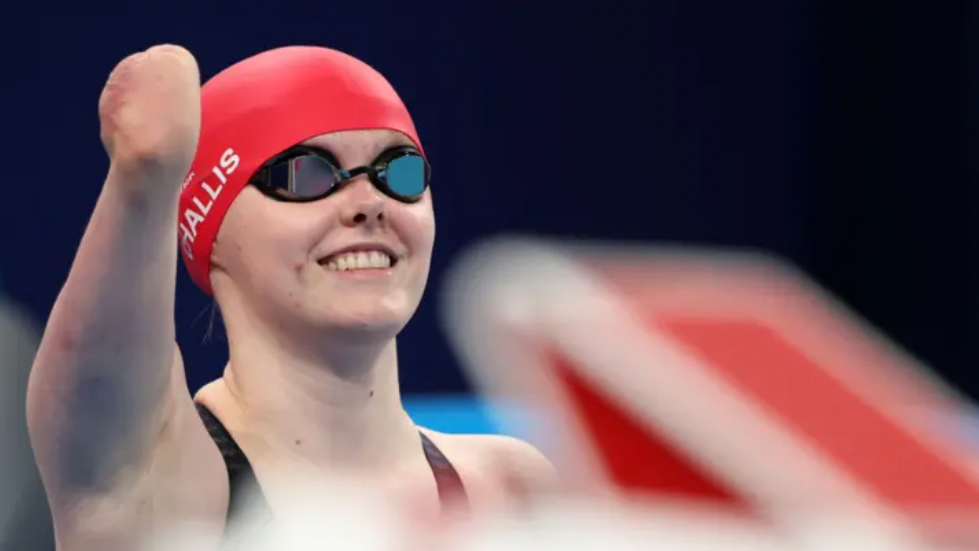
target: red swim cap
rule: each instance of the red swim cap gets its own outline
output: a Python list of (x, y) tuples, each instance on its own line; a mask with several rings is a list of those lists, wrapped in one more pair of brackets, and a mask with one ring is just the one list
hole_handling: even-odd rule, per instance
[(208, 295), (212, 294), (209, 276), (211, 249), (224, 217), (234, 200), (262, 164), (284, 150), (314, 136), (335, 131), (366, 129), (391, 129), (405, 134), (422, 151), (412, 119), (397, 93), (382, 75), (363, 62), (346, 54), (326, 48), (297, 46), (271, 50), (241, 61), (213, 77), (202, 88), (202, 126), (195, 160), (185, 180), (179, 203), (178, 237), (181, 252), (192, 279)]

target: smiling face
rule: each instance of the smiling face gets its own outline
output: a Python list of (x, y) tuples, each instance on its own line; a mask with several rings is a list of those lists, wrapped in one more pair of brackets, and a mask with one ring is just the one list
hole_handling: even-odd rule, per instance
[[(228, 212), (217, 235), (212, 254), (211, 280), (214, 293), (225, 315), (243, 314), (270, 330), (366, 331), (392, 338), (406, 324), (418, 306), (427, 281), (435, 233), (435, 224), (429, 190), (416, 203), (403, 203), (383, 193), (374, 186), (366, 174), (356, 176), (326, 198), (308, 202), (276, 201), (252, 186), (246, 186)], [(376, 159), (390, 149), (411, 145), (409, 138), (389, 130), (358, 130), (326, 134), (307, 140), (304, 144), (330, 153), (342, 169), (373, 165)]]

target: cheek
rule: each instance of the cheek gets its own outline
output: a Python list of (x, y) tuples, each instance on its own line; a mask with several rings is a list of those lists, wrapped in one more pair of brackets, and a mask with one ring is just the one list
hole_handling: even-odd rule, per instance
[(429, 256), (433, 247), (435, 234), (435, 225), (434, 214), (430, 202), (425, 204), (415, 205), (405, 210), (400, 217), (399, 232), (402, 238), (415, 254)]
[(271, 204), (247, 213), (243, 212), (234, 221), (233, 232), (228, 233), (234, 238), (222, 244), (222, 250), (230, 249), (236, 261), (229, 264), (227, 268), (238, 276), (245, 276), (252, 280), (261, 280), (262, 285), (267, 285), (269, 279), (281, 279), (291, 273), (301, 272), (305, 265), (309, 251), (322, 232), (318, 226), (315, 217), (307, 216), (300, 209), (280, 208), (293, 206)]

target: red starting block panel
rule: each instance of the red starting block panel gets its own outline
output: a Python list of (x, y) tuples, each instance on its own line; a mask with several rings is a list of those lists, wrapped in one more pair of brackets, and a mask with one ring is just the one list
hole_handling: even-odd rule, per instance
[(442, 299), (445, 327), (472, 380), (493, 400), (515, 401), (541, 410), (546, 421), (545, 448), (572, 482), (590, 491), (616, 491), (717, 504), (786, 524), (802, 514), (871, 519), (887, 526), (957, 542), (979, 542), (979, 462), (972, 451), (932, 429), (939, 420), (954, 418), (966, 407), (963, 398), (792, 267), (759, 255), (508, 239), (479, 246), (456, 265)]

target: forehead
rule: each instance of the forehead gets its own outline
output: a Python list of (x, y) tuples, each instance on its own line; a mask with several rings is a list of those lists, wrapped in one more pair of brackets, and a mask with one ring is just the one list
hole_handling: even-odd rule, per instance
[(371, 129), (369, 130), (355, 130), (335, 132), (320, 135), (301, 142), (305, 145), (318, 147), (330, 151), (342, 162), (361, 162), (372, 159), (385, 150), (394, 147), (415, 145), (406, 135), (396, 131), (384, 129)]

